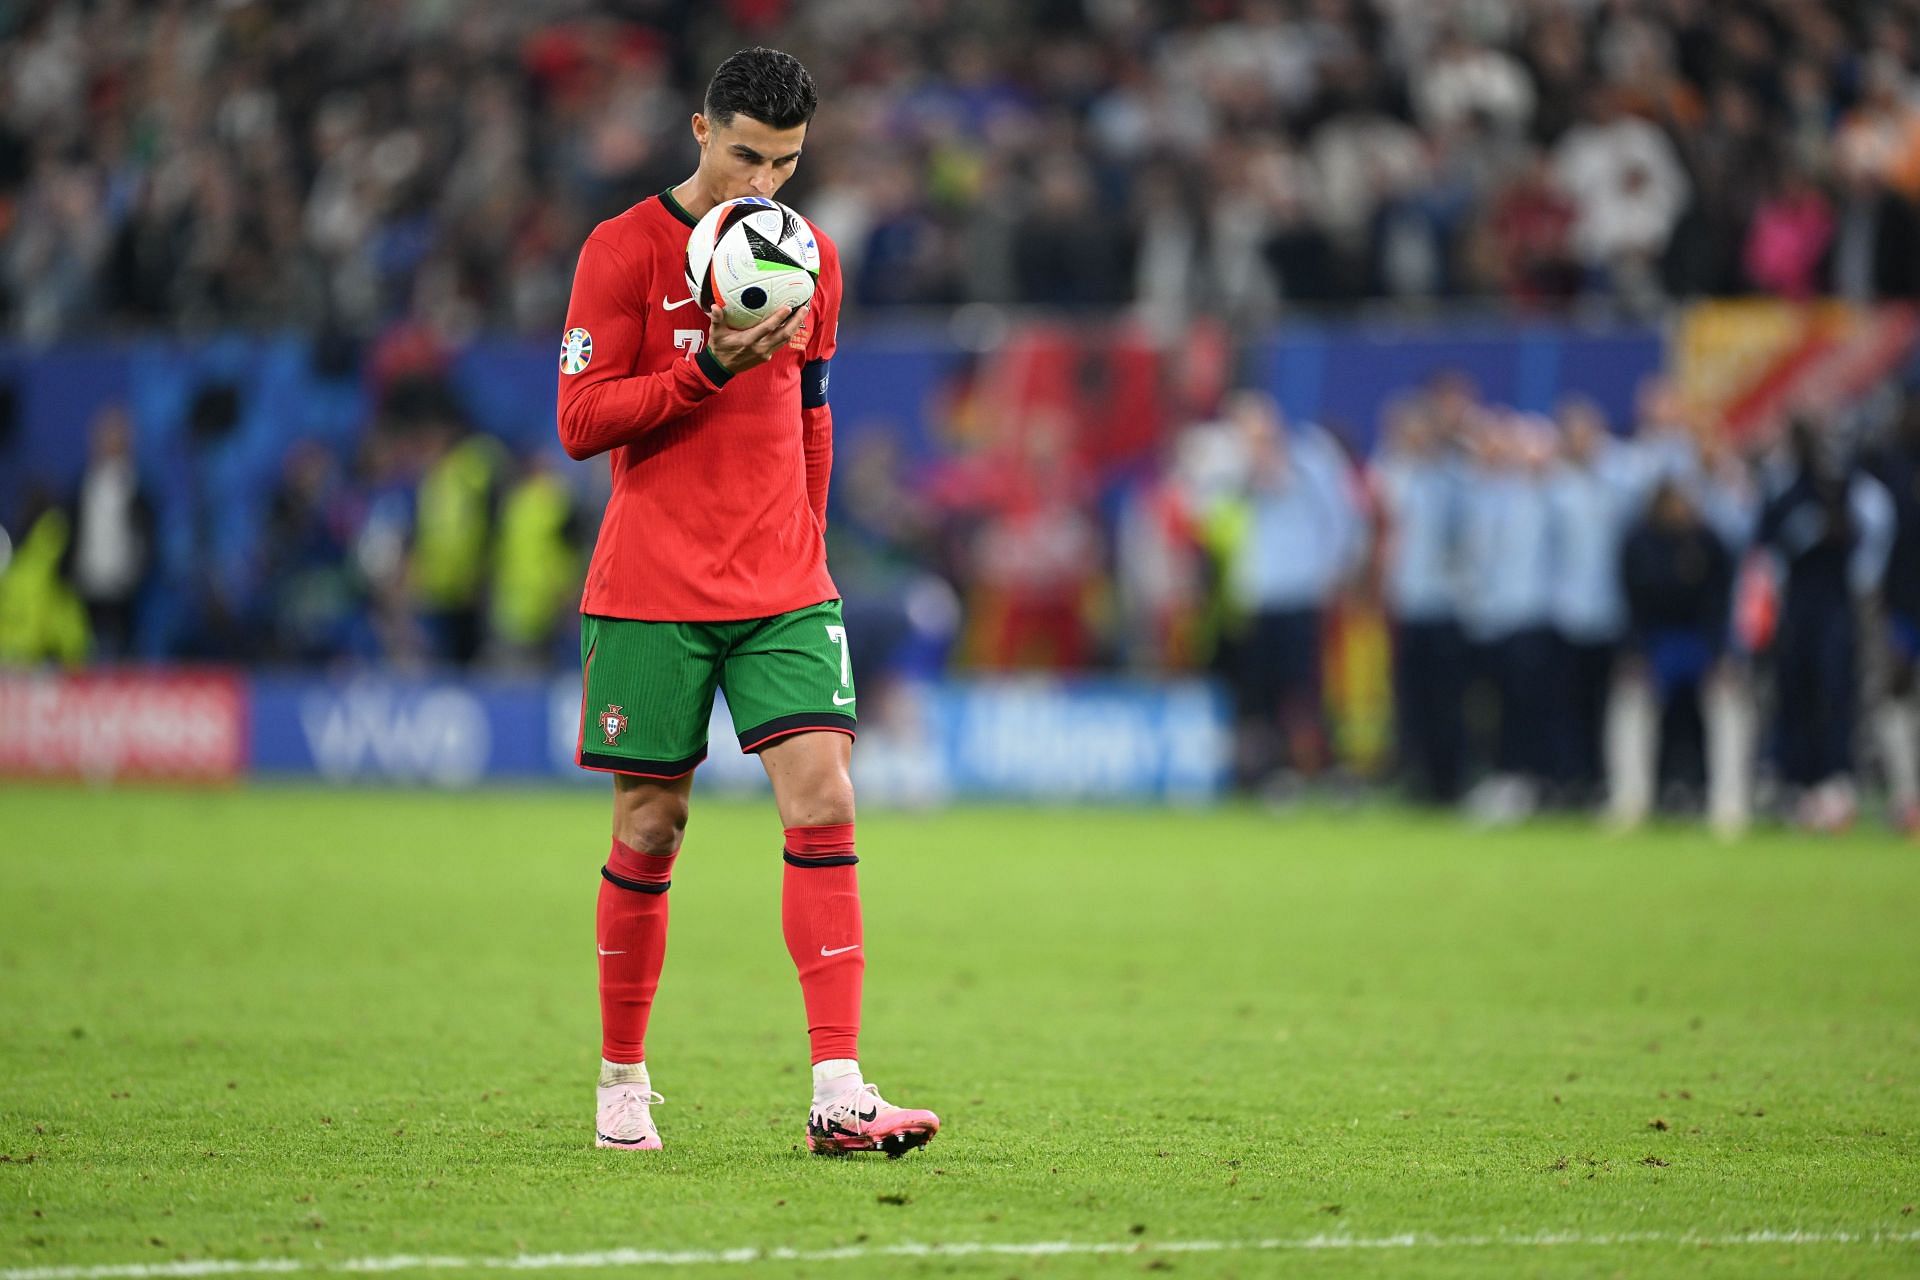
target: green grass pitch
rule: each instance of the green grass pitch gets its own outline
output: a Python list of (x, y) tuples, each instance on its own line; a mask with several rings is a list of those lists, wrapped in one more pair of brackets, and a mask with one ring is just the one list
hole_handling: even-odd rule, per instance
[[(275, 788), (187, 793), (13, 788), (0, 792), (0, 1279), (211, 1259), (295, 1259), (308, 1269), (426, 1254), (488, 1270), (520, 1256), (634, 1250), (623, 1270), (677, 1274), (1078, 1276), (1092, 1274), (1917, 1275), (1920, 1262), (1920, 850), (1871, 831), (1830, 842), (1769, 833), (1729, 848), (1687, 829), (1616, 840), (1568, 823), (1489, 835), (1406, 814), (980, 809), (863, 816), (860, 836), (870, 959), (863, 1065), (893, 1098), (939, 1110), (947, 1126), (932, 1146), (902, 1161), (813, 1159), (800, 1149), (807, 1081), (801, 1005), (778, 927), (779, 830), (769, 804), (698, 800), (673, 892), (674, 933), (649, 1043), (666, 1151), (653, 1157), (591, 1149), (591, 1087), (598, 1054), (591, 910), (608, 822), (601, 792), (416, 793)], [(1037, 1252), (1048, 1241), (1119, 1252)], [(552, 1274), (619, 1262), (585, 1255)]]

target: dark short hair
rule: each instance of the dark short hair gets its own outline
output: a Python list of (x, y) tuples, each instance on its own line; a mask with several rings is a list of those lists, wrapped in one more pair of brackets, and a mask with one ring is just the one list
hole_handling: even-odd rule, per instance
[(711, 122), (728, 126), (736, 114), (743, 114), (776, 129), (789, 129), (811, 122), (819, 97), (813, 79), (799, 60), (784, 52), (761, 46), (738, 51), (724, 60), (716, 70), (705, 93), (704, 113)]

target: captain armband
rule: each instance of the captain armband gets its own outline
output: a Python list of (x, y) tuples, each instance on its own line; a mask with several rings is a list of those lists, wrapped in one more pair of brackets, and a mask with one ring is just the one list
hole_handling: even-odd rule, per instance
[(801, 374), (801, 402), (803, 408), (824, 407), (828, 402), (831, 358), (808, 361), (804, 364)]

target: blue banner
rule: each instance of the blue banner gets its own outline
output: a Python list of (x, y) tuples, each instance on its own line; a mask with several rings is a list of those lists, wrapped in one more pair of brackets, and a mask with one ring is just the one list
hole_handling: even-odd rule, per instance
[[(1195, 802), (1217, 797), (1225, 787), (1231, 752), (1230, 722), (1224, 697), (1207, 682), (1032, 678), (896, 684), (868, 693), (854, 775), (863, 799), (882, 804), (929, 804), (962, 797), (1044, 801)], [(495, 780), (601, 780), (574, 765), (579, 709), (578, 679), (496, 681), (369, 676), (342, 679), (265, 676), (250, 681), (250, 762), (253, 773), (314, 776), (331, 781), (463, 787)], [(723, 699), (715, 701), (709, 758), (696, 781), (703, 790), (746, 792), (766, 787), (758, 762), (740, 753)]]
[(550, 718), (546, 684), (527, 682), (479, 682), (374, 676), (341, 680), (264, 676), (252, 680), (251, 715), (252, 768), (258, 773), (315, 775), (333, 782), (371, 781), (461, 787), (492, 779), (553, 777), (556, 772), (550, 751)]

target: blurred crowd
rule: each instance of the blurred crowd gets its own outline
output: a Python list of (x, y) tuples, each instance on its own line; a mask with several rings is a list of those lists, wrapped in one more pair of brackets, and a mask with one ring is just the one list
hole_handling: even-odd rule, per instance
[(556, 0), (538, 5), (342, 0), (21, 0), (0, 6), (0, 331), (35, 339), (129, 328), (296, 327), (368, 335), (410, 317), (456, 339), (479, 328), (542, 332), (559, 322), (576, 251), (590, 225), (687, 174), (686, 119), (717, 59), (746, 42), (798, 52), (821, 83), (823, 106), (789, 197), (840, 242), (853, 305), (865, 308), (986, 302), (1097, 308), (1132, 303), (1169, 325), (1196, 311), (1257, 323), (1291, 304), (1492, 295), (1539, 308), (1582, 302), (1644, 310), (1671, 296), (1832, 293), (1855, 299), (1920, 296), (1920, 0), (928, 0), (897, 6), (846, 0)]
[(235, 390), (218, 382), (200, 388), (185, 406), (185, 436), (176, 448), (136, 450), (130, 413), (110, 401), (89, 427), (89, 458), (76, 487), (66, 494), (35, 484), (9, 534), (0, 532), (0, 662), (178, 660), (294, 666), (378, 665), (399, 670), (454, 666), (541, 673), (576, 662), (577, 610), (585, 558), (606, 492), (605, 468), (570, 468), (554, 448), (516, 451), (473, 427), (444, 379), (416, 371), (394, 378), (380, 394), (378, 411), (352, 449), (343, 451), (321, 436), (302, 436), (280, 450), (277, 472), (263, 493), (252, 492), (252, 467), (237, 444)]
[[(1387, 735), (1365, 736), (1369, 714), (1390, 720), (1393, 764), (1413, 795), (1506, 822), (1543, 808), (1604, 806), (1628, 826), (1662, 806), (1702, 810), (1730, 831), (1770, 804), (1815, 829), (1853, 821), (1864, 741), (1904, 829), (1920, 831), (1914, 674), (1920, 655), (1920, 393), (1888, 390), (1841, 418), (1793, 417), (1736, 443), (1654, 377), (1642, 388), (1636, 421), (1619, 434), (1592, 403), (1573, 397), (1548, 418), (1483, 403), (1465, 378), (1443, 374), (1392, 402), (1372, 457), (1356, 459), (1319, 426), (1288, 423), (1264, 393), (1236, 393), (1218, 418), (1183, 432), (1171, 468), (1130, 495), (1116, 567), (1126, 636), (1147, 664), (1183, 649), (1206, 656), (1235, 692), (1241, 783), (1276, 794), (1341, 767), (1365, 767)], [(1369, 666), (1391, 686), (1365, 690)]]

